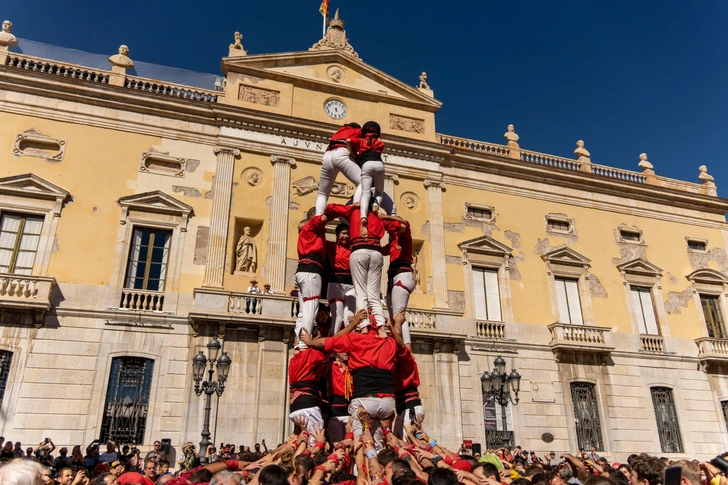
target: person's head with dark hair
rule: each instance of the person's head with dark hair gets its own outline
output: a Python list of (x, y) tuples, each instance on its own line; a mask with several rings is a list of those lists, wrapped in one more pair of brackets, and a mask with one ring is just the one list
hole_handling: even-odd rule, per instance
[(537, 474), (542, 474), (543, 472), (542, 468), (538, 466), (534, 465), (530, 465), (525, 471), (525, 475), (529, 477), (532, 477)]
[[(620, 470), (615, 470), (609, 475), (611, 479), (619, 485), (630, 485), (630, 478), (622, 472), (620, 467)], [(622, 466), (628, 466), (627, 464)]]
[(631, 475), (632, 471), (631, 466), (627, 464), (620, 464), (617, 470), (621, 473), (626, 477), (628, 481), (631, 479)]
[[(309, 456), (301, 454), (294, 458), (295, 463), (297, 469), (300, 468), (302, 472), (303, 476), (306, 480), (311, 477), (311, 472), (314, 467), (314, 460)], [(324, 453), (318, 453), (322, 455)]]
[(664, 479), (665, 464), (662, 460), (643, 453), (634, 459), (631, 464), (633, 471), (631, 478), (631, 485), (663, 485)]
[(528, 479), (523, 477), (519, 477), (511, 482), (511, 485), (531, 485), (531, 481)]
[(484, 480), (490, 478), (500, 481), (500, 477), (498, 468), (493, 464), (489, 462), (481, 462), (474, 468), (472, 473), (476, 475), (479, 479)]
[(400, 469), (392, 475), (391, 481), (387, 481), (393, 485), (409, 485), (415, 483), (417, 480), (417, 476), (413, 470), (409, 469)]
[(546, 474), (546, 481), (547, 481), (549, 485), (566, 485), (566, 483), (559, 472), (557, 471), (553, 471)]
[(605, 476), (601, 475), (591, 475), (585, 480), (584, 485), (617, 485), (617, 482)]
[(280, 466), (276, 465), (270, 465), (265, 467), (259, 472), (258, 479), (260, 485), (288, 485), (288, 478), (286, 472)]
[[(411, 466), (406, 461), (399, 458), (395, 458), (389, 462), (384, 466), (384, 477), (388, 483), (392, 484), (393, 475), (397, 472), (401, 470), (411, 470)], [(386, 449), (379, 453), (381, 454), (384, 451), (393, 451)]]
[(97, 476), (92, 480), (90, 481), (90, 485), (109, 485), (116, 482), (116, 477), (110, 473), (106, 472), (101, 474)]
[(456, 474), (451, 469), (445, 468), (435, 468), (429, 475), (428, 481), (428, 485), (458, 485), (458, 479)]
[(369, 134), (374, 134), (377, 138), (381, 136), (381, 130), (380, 126), (377, 122), (373, 121), (368, 121), (363, 125), (362, 130), (362, 136), (365, 136)]
[(631, 467), (633, 463), (634, 459), (635, 459), (640, 455), (636, 454), (630, 454), (627, 460), (628, 465)]
[(202, 468), (193, 473), (188, 480), (188, 483), (192, 484), (201, 483), (207, 483), (211, 481), (213, 474), (208, 469)]
[(377, 454), (377, 459), (380, 465), (384, 467), (393, 461), (397, 458), (397, 454), (391, 448), (386, 448), (382, 450)]
[(356, 478), (345, 470), (338, 470), (332, 474), (328, 482), (329, 485), (333, 485), (341, 483), (347, 481), (356, 481)]
[(249, 451), (246, 452), (243, 452), (239, 457), (240, 462), (241, 461), (248, 462), (252, 462), (257, 461), (256, 454)]
[(349, 224), (345, 223), (341, 223), (336, 226), (335, 233), (337, 242), (345, 245), (349, 243), (350, 237)]
[(315, 456), (314, 461), (314, 465), (317, 466), (323, 465), (327, 461), (327, 457), (325, 453), (319, 453)]
[(355, 122), (351, 122), (344, 125), (345, 126), (353, 127), (354, 128), (361, 129), (361, 125)]
[(539, 472), (529, 477), (532, 483), (535, 484), (541, 482), (547, 482), (547, 476), (544, 472)]

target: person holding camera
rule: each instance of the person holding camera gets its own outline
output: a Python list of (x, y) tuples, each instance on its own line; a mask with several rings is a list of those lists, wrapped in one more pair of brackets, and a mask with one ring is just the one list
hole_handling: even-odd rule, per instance
[(181, 470), (185, 471), (189, 471), (199, 465), (199, 457), (195, 450), (195, 446), (191, 442), (187, 442), (182, 448), (183, 457), (177, 462)]
[(216, 461), (217, 461), (218, 457), (217, 450), (214, 445), (210, 444), (207, 448), (205, 456), (207, 464), (208, 463), (212, 463)]

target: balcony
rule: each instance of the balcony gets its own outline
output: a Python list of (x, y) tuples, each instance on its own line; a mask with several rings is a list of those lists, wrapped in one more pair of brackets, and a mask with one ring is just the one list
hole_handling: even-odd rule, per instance
[(492, 321), (476, 321), (477, 333), (477, 337), (488, 340), (505, 340), (505, 323)]
[(647, 335), (643, 334), (640, 335), (641, 351), (649, 353), (661, 354), (665, 353), (664, 346), (664, 337), (657, 335)]
[(162, 312), (164, 303), (164, 292), (144, 290), (139, 290), (123, 288), (119, 309), (124, 310), (158, 312)]
[(34, 325), (37, 329), (42, 326), (44, 316), (51, 307), (50, 297), (51, 291), (55, 284), (55, 278), (46, 276), (34, 276), (0, 273), (0, 315), (4, 323), (8, 323), (24, 325)]
[[(611, 328), (555, 323), (548, 326), (552, 337), (550, 344), (558, 362), (566, 361), (569, 357), (580, 356), (595, 356), (602, 365), (606, 365), (609, 357), (614, 348), (611, 344)], [(577, 357), (578, 362), (584, 360)]]
[(712, 367), (728, 364), (728, 339), (722, 339), (705, 337), (694, 340), (699, 350), (699, 356), (700, 364), (705, 371), (710, 371)]

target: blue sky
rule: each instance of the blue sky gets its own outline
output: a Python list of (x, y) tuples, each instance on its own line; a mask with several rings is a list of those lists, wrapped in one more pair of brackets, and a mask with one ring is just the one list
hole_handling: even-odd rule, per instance
[[(728, 1), (604, 1), (574, 2), (513, 1), (507, 2), (408, 0), (361, 2), (331, 0), (332, 11), (340, 6), (349, 39), (364, 61), (410, 84), (416, 84), (419, 73), (425, 70), (437, 98), (445, 104), (437, 116), (437, 130), (443, 133), (499, 143), (508, 123), (514, 123), (523, 148), (572, 158), (576, 140), (583, 139), (595, 163), (637, 170), (640, 153), (646, 152), (659, 175), (697, 182), (698, 166), (705, 163), (718, 184), (719, 193), (728, 196), (728, 164), (724, 164), (728, 112)], [(210, 2), (129, 0), (117, 3), (91, 1), (9, 0), (3, 4), (0, 15), (14, 22), (14, 34), (23, 38), (95, 52), (113, 54), (122, 42), (130, 46), (132, 59), (207, 72), (216, 73), (236, 30), (243, 32), (243, 44), (250, 54), (305, 50), (321, 37), (320, 0)]]

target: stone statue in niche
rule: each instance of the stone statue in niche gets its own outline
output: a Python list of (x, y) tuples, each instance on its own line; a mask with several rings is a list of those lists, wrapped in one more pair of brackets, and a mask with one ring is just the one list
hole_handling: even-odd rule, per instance
[(413, 257), (412, 271), (413, 275), (415, 289), (420, 289), (420, 285), (421, 277), (419, 269), (419, 256), (422, 249), (418, 249), (418, 250), (414, 252)]
[(8, 47), (12, 47), (17, 45), (18, 41), (15, 35), (12, 34), (12, 24), (9, 20), (5, 20), (2, 24), (2, 31), (0, 31), (0, 47), (6, 48), (2, 50), (7, 50)]
[(246, 226), (243, 230), (243, 234), (238, 241), (236, 249), (236, 272), (254, 273), (257, 268), (257, 250), (255, 242), (250, 235), (251, 231), (250, 227)]

